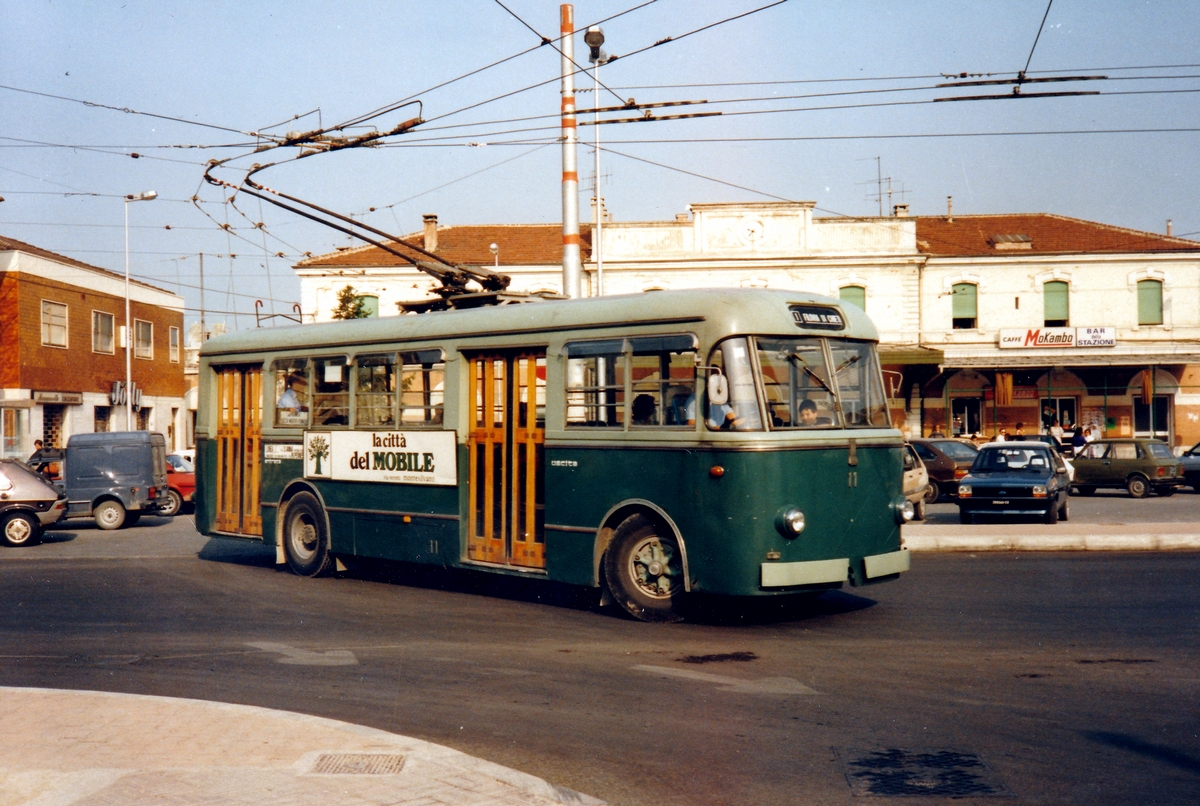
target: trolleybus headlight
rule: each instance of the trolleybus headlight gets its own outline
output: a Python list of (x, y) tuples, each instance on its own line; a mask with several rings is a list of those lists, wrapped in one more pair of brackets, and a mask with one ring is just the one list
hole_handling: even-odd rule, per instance
[(796, 538), (804, 529), (806, 524), (805, 517), (802, 511), (794, 507), (785, 507), (779, 511), (776, 517), (776, 527), (783, 536), (789, 538)]
[(899, 497), (893, 501), (893, 507), (897, 522), (902, 524), (911, 521), (915, 514), (915, 509), (912, 502), (903, 497)]

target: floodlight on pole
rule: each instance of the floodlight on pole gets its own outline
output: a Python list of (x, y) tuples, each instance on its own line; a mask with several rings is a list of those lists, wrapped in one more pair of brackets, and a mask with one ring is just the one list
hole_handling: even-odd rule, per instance
[(498, 260), (499, 246), (495, 243), (491, 243), (489, 246), (489, 251), (493, 254), (494, 258), (494, 267), (498, 272)]
[(607, 55), (601, 48), (605, 41), (603, 30), (598, 26), (592, 26), (585, 32), (584, 39), (590, 50), (589, 59), (593, 66), (594, 92), (593, 96), (594, 120), (594, 169), (595, 211), (592, 238), (592, 252), (596, 267), (596, 294), (601, 297), (604, 293), (602, 245), (601, 241), (603, 212), (603, 204), (601, 194), (600, 159), (600, 136), (599, 113), (600, 102), (598, 73), (600, 65), (608, 60)]
[(129, 229), (128, 208), (129, 202), (154, 200), (158, 195), (153, 189), (136, 194), (129, 194), (124, 197), (125, 263), (125, 394), (126, 420), (126, 431), (132, 431), (132, 415), (133, 395), (131, 382), (132, 368), (132, 347), (133, 335), (131, 327), (129, 248)]

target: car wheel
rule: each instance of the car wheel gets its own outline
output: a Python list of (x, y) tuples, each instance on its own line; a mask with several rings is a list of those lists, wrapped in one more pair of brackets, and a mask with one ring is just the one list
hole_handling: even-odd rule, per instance
[(650, 622), (673, 622), (681, 620), (680, 603), (684, 593), (682, 553), (674, 536), (643, 514), (635, 514), (624, 520), (617, 528), (604, 557), (605, 582), (613, 599), (635, 618)]
[(1141, 499), (1147, 497), (1150, 491), (1150, 486), (1146, 477), (1135, 475), (1128, 478), (1126, 487), (1129, 493), (1134, 499)]
[(924, 499), (926, 503), (931, 504), (936, 503), (940, 496), (940, 490), (936, 481), (930, 480)]
[(920, 499), (915, 503), (913, 521), (924, 521), (926, 514), (926, 503), (924, 499)]
[(959, 519), (961, 524), (972, 524), (972, 513), (964, 509), (960, 508)]
[(40, 523), (30, 514), (23, 512), (12, 512), (0, 518), (0, 537), (5, 545), (11, 547), (22, 547), (36, 545), (40, 542), (42, 531)]
[(330, 553), (324, 512), (318, 499), (310, 493), (302, 492), (296, 494), (288, 503), (285, 512), (283, 534), (285, 554), (289, 568), (297, 575), (311, 577), (325, 575), (333, 566), (333, 559)]
[(168, 492), (169, 505), (165, 508), (159, 509), (159, 514), (165, 516), (172, 517), (176, 515), (181, 511), (183, 504), (182, 496), (175, 489), (169, 489)]
[(1176, 487), (1160, 487), (1155, 490), (1156, 494), (1162, 497), (1169, 497), (1174, 495), (1176, 491)]
[(1065, 497), (1063, 502), (1059, 510), (1059, 520), (1066, 522), (1069, 521), (1069, 497)]
[(94, 519), (97, 526), (103, 530), (115, 530), (120, 528), (124, 525), (126, 518), (126, 510), (119, 501), (108, 500), (101, 503), (94, 511)]
[(1043, 517), (1044, 524), (1052, 525), (1057, 524), (1059, 520), (1059, 510), (1060, 508), (1056, 500), (1050, 506), (1046, 511)]

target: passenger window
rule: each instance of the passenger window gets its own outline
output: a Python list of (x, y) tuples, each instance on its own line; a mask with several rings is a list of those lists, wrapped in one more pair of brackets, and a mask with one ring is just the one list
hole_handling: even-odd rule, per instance
[(349, 374), (346, 358), (336, 357), (314, 359), (314, 388), (312, 406), (313, 411), (312, 422), (313, 426), (347, 426), (349, 422)]
[(622, 340), (600, 341), (567, 344), (566, 422), (567, 428), (592, 427), (620, 429), (624, 427), (625, 401), (625, 366)]
[(1117, 460), (1132, 460), (1138, 458), (1137, 445), (1132, 443), (1117, 443), (1112, 446), (1113, 450), (1113, 458)]
[(632, 426), (687, 426), (687, 412), (690, 400), (694, 406), (696, 371), (696, 355), (693, 338), (689, 336), (630, 338), (632, 352), (631, 363), (632, 401), (630, 414)]
[(440, 348), (400, 353), (401, 364), (400, 421), (404, 427), (442, 426), (444, 418), (444, 383), (445, 369), (444, 356)]
[(309, 405), (308, 364), (307, 359), (283, 359), (273, 362), (272, 369), (275, 380), (275, 426), (280, 427), (304, 427), (308, 425)]
[(355, 408), (355, 424), (360, 427), (394, 427), (396, 420), (395, 408), (396, 404), (396, 363), (394, 354), (359, 356), (356, 361)]

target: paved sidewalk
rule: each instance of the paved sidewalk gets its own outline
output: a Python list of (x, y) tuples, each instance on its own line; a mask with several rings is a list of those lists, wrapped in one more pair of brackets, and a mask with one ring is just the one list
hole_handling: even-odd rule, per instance
[(1089, 524), (1072, 522), (1061, 522), (1052, 526), (1043, 524), (994, 522), (968, 524), (934, 524), (916, 522), (904, 525), (902, 533), (905, 544), (911, 551), (1005, 551), (1154, 550), (1200, 550), (1200, 523)]
[(23, 804), (38, 806), (153, 804), (361, 804), (499, 806), (571, 804), (604, 806), (600, 800), (552, 785), (541, 779), (439, 745), (360, 726), (288, 712), (203, 701), (96, 692), (0, 687), (0, 733), (8, 750), (0, 760), (0, 806)]

